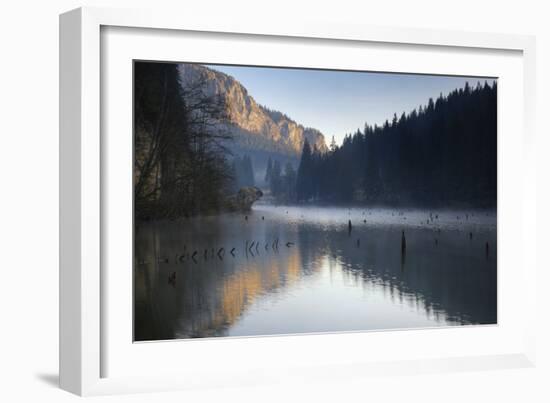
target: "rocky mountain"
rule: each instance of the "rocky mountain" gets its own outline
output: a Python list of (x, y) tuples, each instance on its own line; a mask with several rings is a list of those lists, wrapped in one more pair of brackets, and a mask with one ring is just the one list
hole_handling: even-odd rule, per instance
[(239, 154), (250, 154), (256, 160), (273, 155), (292, 160), (297, 160), (300, 156), (306, 138), (311, 146), (322, 152), (327, 150), (324, 135), (318, 130), (306, 127), (296, 122), (283, 113), (271, 110), (257, 103), (242, 84), (231, 76), (198, 64), (190, 64), (186, 63), (179, 66), (180, 75), (183, 85), (200, 80), (204, 83), (204, 91), (209, 95), (216, 94), (224, 98), (230, 123), (221, 123), (233, 134), (233, 140), (230, 147)]

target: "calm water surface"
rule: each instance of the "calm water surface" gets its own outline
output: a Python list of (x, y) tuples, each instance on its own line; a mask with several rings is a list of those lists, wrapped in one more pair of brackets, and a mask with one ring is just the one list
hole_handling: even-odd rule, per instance
[[(496, 216), (494, 211), (439, 211), (305, 207), (256, 205), (248, 215), (234, 214), (138, 224), (135, 238), (134, 299), (135, 341), (222, 336), (240, 336), (410, 328), (473, 324), (495, 324), (497, 319), (496, 298), (497, 267), (496, 260)], [(401, 254), (401, 231), (406, 235), (406, 255)], [(175, 281), (167, 280), (175, 271)], [(349, 232), (348, 219), (353, 223)]]

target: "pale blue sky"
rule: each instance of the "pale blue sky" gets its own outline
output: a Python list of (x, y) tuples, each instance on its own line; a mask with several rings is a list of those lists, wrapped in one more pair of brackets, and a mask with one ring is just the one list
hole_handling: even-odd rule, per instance
[(328, 144), (333, 134), (340, 145), (345, 135), (364, 127), (365, 122), (381, 125), (386, 119), (390, 120), (395, 112), (399, 116), (403, 112), (407, 113), (421, 105), (425, 105), (430, 97), (437, 98), (440, 93), (446, 94), (455, 89), (464, 86), (467, 80), (474, 87), (478, 81), (484, 83), (486, 78), (385, 73), (357, 72), (235, 66), (209, 65), (207, 66), (232, 76), (240, 82), (257, 102), (270, 108), (284, 113), (299, 123), (320, 130), (325, 136)]

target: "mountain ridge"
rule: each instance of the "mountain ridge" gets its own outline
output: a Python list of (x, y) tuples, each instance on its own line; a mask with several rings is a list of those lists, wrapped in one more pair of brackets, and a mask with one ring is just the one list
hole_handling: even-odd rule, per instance
[(220, 125), (230, 132), (234, 140), (232, 148), (242, 153), (251, 152), (264, 152), (278, 154), (290, 158), (299, 158), (306, 138), (313, 149), (314, 146), (320, 153), (328, 150), (323, 133), (315, 128), (307, 127), (297, 122), (284, 113), (260, 104), (249, 93), (247, 88), (232, 76), (203, 65), (186, 63), (179, 65), (180, 77), (184, 86), (197, 80), (204, 80), (204, 91), (209, 95), (217, 95), (223, 97), (228, 117), (228, 122), (220, 122)]

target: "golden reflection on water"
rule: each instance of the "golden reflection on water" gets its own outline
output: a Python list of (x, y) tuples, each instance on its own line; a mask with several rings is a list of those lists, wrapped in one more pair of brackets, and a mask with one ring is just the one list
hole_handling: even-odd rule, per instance
[(247, 308), (258, 298), (270, 292), (276, 292), (282, 287), (288, 287), (300, 280), (301, 262), (301, 257), (298, 249), (293, 249), (288, 255), (286, 259), (271, 258), (260, 262), (249, 261), (243, 269), (224, 278), (222, 286), (218, 288), (221, 295), (218, 297), (221, 302), (212, 316), (213, 326), (218, 327), (222, 325), (230, 326), (237, 322)]

